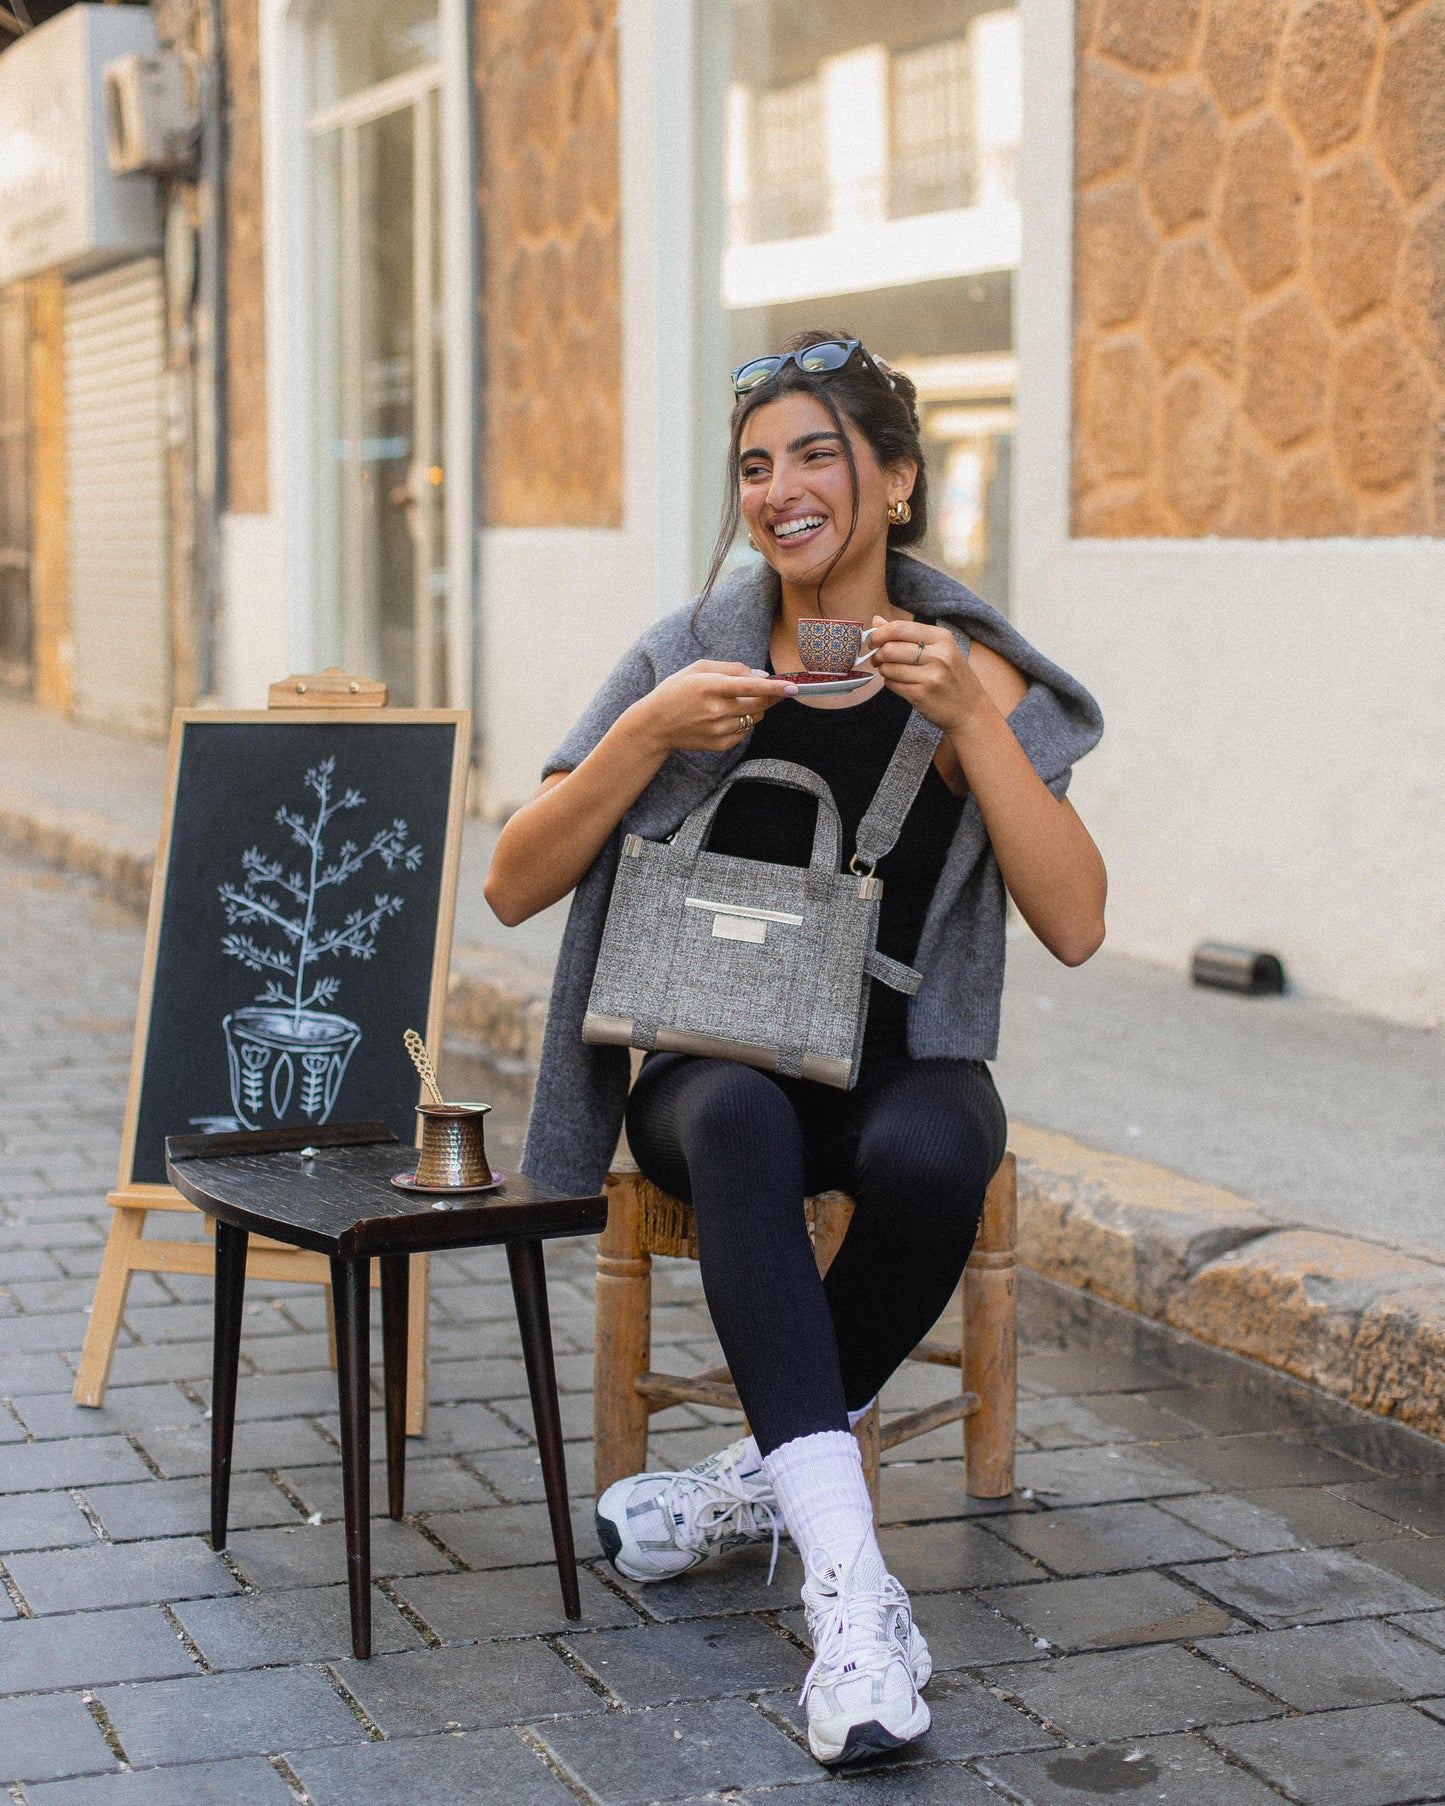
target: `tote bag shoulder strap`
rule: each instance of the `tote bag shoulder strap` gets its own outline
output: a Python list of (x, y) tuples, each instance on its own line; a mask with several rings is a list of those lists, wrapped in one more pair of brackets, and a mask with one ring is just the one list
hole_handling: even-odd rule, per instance
[(854, 869), (870, 873), (892, 849), (921, 786), (942, 737), (941, 730), (913, 709), (878, 789), (860, 823), (855, 842)]

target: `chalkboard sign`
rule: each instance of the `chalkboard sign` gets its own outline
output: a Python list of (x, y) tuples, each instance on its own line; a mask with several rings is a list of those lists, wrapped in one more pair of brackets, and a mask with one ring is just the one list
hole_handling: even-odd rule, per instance
[(435, 1055), (440, 1032), (459, 862), (470, 718), (466, 711), (179, 712), (173, 729), (167, 803), (152, 903), (118, 1186), (165, 1184), (163, 1138), (171, 1134), (379, 1119), (408, 1144), (414, 1139), (418, 1081), (401, 1039), (407, 1027), (419, 1027)]

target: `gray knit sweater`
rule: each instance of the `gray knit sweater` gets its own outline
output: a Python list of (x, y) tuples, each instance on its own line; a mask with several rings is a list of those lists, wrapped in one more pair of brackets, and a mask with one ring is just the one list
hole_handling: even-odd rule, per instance
[[(659, 840), (671, 834), (747, 752), (746, 742), (726, 753), (672, 752), (576, 888), (558, 962), (522, 1165), (524, 1174), (573, 1195), (598, 1191), (619, 1137), (629, 1082), (628, 1049), (584, 1044), (580, 1035), (623, 833)], [(909, 1006), (908, 1041), (912, 1056), (991, 1059), (996, 1052), (1005, 955), (1005, 888), (977, 805), (968, 798), (925, 922), (915, 963), (924, 978)], [(1031, 685), (1008, 722), (1041, 777), (1056, 796), (1066, 792), (1073, 763), (1096, 744), (1103, 730), (1100, 710), (1085, 688), (1034, 650), (999, 613), (959, 583), (906, 554), (890, 553), (887, 572), (889, 599), (912, 614), (948, 622), (1011, 661)], [(777, 576), (764, 564), (737, 571), (719, 583), (695, 620), (691, 604), (656, 621), (628, 650), (544, 768), (547, 774), (573, 769), (594, 749), (621, 714), (662, 680), (698, 659), (734, 660), (765, 669), (779, 592)]]

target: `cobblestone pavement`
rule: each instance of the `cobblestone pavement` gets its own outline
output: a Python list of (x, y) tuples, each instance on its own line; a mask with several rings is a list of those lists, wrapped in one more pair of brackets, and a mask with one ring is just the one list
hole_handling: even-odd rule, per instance
[[(954, 1430), (912, 1444), (885, 1472), (883, 1541), (934, 1647), (933, 1733), (896, 1762), (845, 1779), (825, 1775), (803, 1749), (795, 1694), (807, 1664), (790, 1555), (769, 1590), (765, 1562), (742, 1557), (665, 1588), (631, 1588), (598, 1561), (589, 1521), (590, 1248), (553, 1244), (548, 1266), (584, 1574), (585, 1625), (569, 1628), (559, 1610), (509, 1292), (495, 1256), (470, 1252), (434, 1262), (433, 1420), (427, 1441), (412, 1445), (408, 1520), (375, 1524), (377, 1655), (349, 1659), (338, 1462), (323, 1303), (316, 1287), (248, 1289), (230, 1550), (218, 1558), (205, 1541), (210, 1285), (190, 1278), (135, 1280), (106, 1409), (78, 1410), (68, 1396), (106, 1225), (103, 1193), (113, 1175), (142, 933), (83, 881), (0, 855), (0, 923), (8, 955), (0, 1034), (0, 1787), (28, 1806), (358, 1806), (768, 1801), (777, 1806), (977, 1806), (997, 1800), (1066, 1806), (1113, 1798), (1187, 1806), (1373, 1806), (1445, 1799), (1445, 1449), (1039, 1281), (1026, 1283), (1019, 1494), (987, 1504), (964, 1499)], [(716, 1357), (693, 1268), (660, 1263), (655, 1335), (673, 1361), (706, 1365)], [(726, 1439), (715, 1414), (686, 1408), (658, 1420), (655, 1457), (680, 1465)], [(949, 1375), (919, 1367), (895, 1391), (898, 1405), (926, 1402)], [(499, 1114), (497, 1152), (512, 1158), (521, 1116), (514, 1097)]]

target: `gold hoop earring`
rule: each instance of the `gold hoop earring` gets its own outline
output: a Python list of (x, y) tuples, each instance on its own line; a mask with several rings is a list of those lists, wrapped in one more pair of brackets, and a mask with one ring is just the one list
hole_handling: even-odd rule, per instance
[(887, 513), (887, 519), (890, 525), (899, 526), (906, 524), (911, 520), (912, 511), (909, 502), (905, 499), (899, 499), (889, 506)]
[(760, 549), (757, 544), (750, 531), (746, 537), (748, 548), (757, 553)]

